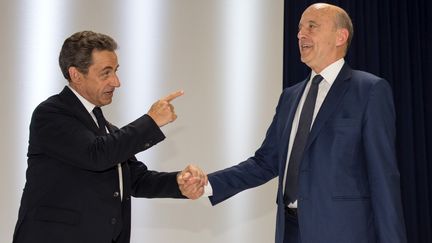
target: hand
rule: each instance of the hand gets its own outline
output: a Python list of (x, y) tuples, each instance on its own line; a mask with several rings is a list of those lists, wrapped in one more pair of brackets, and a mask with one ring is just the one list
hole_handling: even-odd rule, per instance
[(179, 188), (183, 195), (191, 199), (197, 199), (203, 195), (204, 191), (204, 186), (207, 185), (208, 181), (207, 175), (198, 167), (193, 165), (188, 165), (184, 170), (178, 173), (177, 177), (177, 181)]
[(177, 116), (174, 111), (173, 105), (169, 103), (176, 98), (184, 94), (184, 92), (180, 90), (170, 94), (164, 98), (159, 100), (153, 104), (147, 114), (154, 120), (159, 127), (161, 127), (167, 124), (176, 120)]

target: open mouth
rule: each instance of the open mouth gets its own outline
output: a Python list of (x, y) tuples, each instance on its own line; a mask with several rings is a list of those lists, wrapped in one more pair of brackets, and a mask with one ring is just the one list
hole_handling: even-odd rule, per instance
[(312, 45), (310, 44), (301, 44), (300, 46), (302, 50), (306, 50), (312, 48)]
[(105, 92), (105, 94), (110, 95), (108, 96), (112, 96), (114, 92), (114, 90), (110, 91)]

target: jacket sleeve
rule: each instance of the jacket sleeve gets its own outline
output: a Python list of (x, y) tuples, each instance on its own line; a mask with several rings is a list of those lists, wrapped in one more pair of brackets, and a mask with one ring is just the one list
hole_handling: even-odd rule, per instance
[(92, 171), (103, 171), (112, 167), (121, 161), (125, 161), (137, 153), (147, 149), (166, 138), (155, 123), (148, 115), (144, 115), (131, 123), (105, 136), (99, 136), (82, 122), (76, 115), (66, 109), (61, 109), (57, 107), (44, 103), (37, 107), (34, 111), (30, 127), (29, 154), (29, 158), (36, 157), (42, 154), (53, 158), (61, 162), (67, 163), (73, 166)]
[(271, 124), (267, 131), (266, 136), (262, 144), (252, 157), (234, 166), (209, 174), (209, 182), (212, 188), (213, 195), (209, 197), (210, 201), (213, 205), (217, 204), (227, 199), (244, 190), (261, 185), (276, 177), (279, 172), (279, 163), (280, 149), (281, 125), (285, 123), (279, 119), (279, 108), (284, 99), (282, 94)]
[(135, 197), (156, 198), (185, 198), (181, 193), (177, 181), (177, 172), (161, 172), (149, 170), (145, 164), (139, 161), (138, 162), (134, 156), (133, 158), (128, 161), (128, 165), (130, 169), (131, 177), (131, 195)]

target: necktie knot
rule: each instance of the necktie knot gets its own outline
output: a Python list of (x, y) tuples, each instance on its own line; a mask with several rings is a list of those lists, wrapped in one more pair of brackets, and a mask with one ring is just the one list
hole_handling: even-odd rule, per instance
[(323, 79), (323, 77), (321, 75), (317, 74), (312, 80), (312, 84), (319, 84)]

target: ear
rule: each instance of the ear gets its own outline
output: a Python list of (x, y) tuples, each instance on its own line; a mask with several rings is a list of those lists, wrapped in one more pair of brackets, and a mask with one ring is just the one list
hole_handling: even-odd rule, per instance
[(68, 71), (69, 73), (70, 79), (71, 77), (71, 82), (74, 83), (79, 83), (81, 80), (82, 75), (80, 71), (75, 67), (69, 67)]
[(337, 30), (336, 42), (336, 46), (338, 46), (338, 47), (346, 44), (348, 40), (349, 34), (348, 30), (344, 28), (342, 28)]

